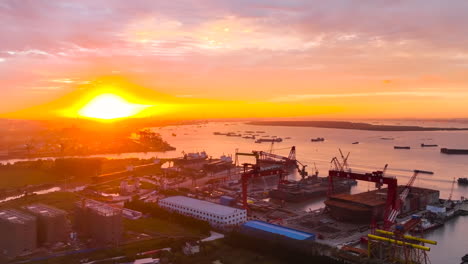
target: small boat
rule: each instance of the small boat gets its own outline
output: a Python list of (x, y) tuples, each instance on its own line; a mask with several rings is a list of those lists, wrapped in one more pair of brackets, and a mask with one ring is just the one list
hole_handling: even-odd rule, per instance
[(172, 133), (172, 137), (173, 135), (174, 137), (178, 135), (174, 134), (176, 133)]
[(409, 146), (394, 146), (394, 149), (411, 149), (411, 147)]
[(443, 222), (431, 221), (427, 219), (423, 218), (421, 221), (421, 224), (417, 226), (412, 230), (411, 229), (411, 233), (417, 233), (424, 232), (435, 229), (444, 225), (444, 223)]
[(414, 170), (415, 173), (430, 174), (431, 174), (431, 175), (435, 173), (431, 171), (419, 170)]
[(226, 133), (216, 132), (212, 133), (215, 135), (226, 135)]
[(351, 144), (359, 144), (361, 142), (354, 142)]
[(464, 185), (468, 185), (468, 178), (458, 178), (458, 184)]
[(265, 131), (256, 131), (256, 133), (265, 133)]
[(325, 138), (317, 137), (319, 138), (315, 138), (311, 139), (311, 142), (321, 142), (325, 141)]
[(394, 140), (394, 138), (388, 137), (382, 137), (379, 139), (384, 140)]
[(421, 146), (422, 147), (438, 147), (438, 145), (436, 144), (426, 144), (422, 143)]

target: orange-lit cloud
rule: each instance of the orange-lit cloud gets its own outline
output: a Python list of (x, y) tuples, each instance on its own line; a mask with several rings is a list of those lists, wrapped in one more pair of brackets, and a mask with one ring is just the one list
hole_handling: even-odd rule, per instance
[[(2, 95), (1, 114), (56, 100), (103, 76), (125, 76), (130, 82), (176, 98), (193, 99), (189, 108), (186, 101), (178, 103), (177, 111), (172, 107), (164, 108), (174, 115), (183, 116), (181, 108), (192, 112), (200, 102), (211, 101), (210, 106), (197, 107), (201, 116), (208, 116), (209, 108), (232, 104), (233, 111), (225, 111), (228, 116), (242, 115), (235, 108), (236, 103), (248, 105), (249, 110), (242, 113), (244, 117), (254, 112), (258, 115), (326, 115), (334, 117), (363, 117), (372, 115), (385, 117), (468, 117), (466, 89), (468, 82), (468, 2), (461, 0), (452, 1), (450, 5), (442, 5), (437, 1), (372, 1), (365, 4), (355, 0), (335, 1), (249, 1), (245, 0), (159, 1), (84, 1), (31, 1), (26, 4), (11, 0), (0, 2), (0, 35), (9, 37), (0, 43), (0, 91)], [(377, 102), (382, 106), (378, 112), (368, 109), (375, 109)]]

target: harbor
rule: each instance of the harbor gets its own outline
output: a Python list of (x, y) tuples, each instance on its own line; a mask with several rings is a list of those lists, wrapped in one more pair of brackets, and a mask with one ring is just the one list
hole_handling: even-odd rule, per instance
[[(382, 136), (360, 131), (351, 136), (361, 144), (349, 144), (353, 139), (333, 137), (333, 131), (319, 131), (314, 134), (327, 134), (327, 140), (319, 145), (311, 143), (309, 134), (266, 127), (264, 133), (259, 133), (260, 129), (241, 123), (228, 123), (229, 129), (236, 132), (235, 136), (220, 135), (216, 133), (219, 124), (209, 123), (202, 126), (182, 126), (153, 129), (176, 147), (178, 152), (129, 154), (133, 156), (152, 157), (150, 163), (132, 166), (123, 171), (99, 175), (89, 184), (72, 192), (106, 204), (120, 205), (130, 202), (135, 196), (148, 203), (155, 203), (174, 194), (247, 211), (246, 221), (258, 221), (272, 225), (267, 231), (278, 226), (313, 236), (314, 242), (329, 247), (339, 249), (339, 257), (352, 259), (354, 255), (368, 254), (368, 242), (373, 248), (383, 246), (378, 239), (400, 239), (392, 235), (401, 225), (409, 236), (417, 238), (421, 237), (438, 243), (424, 253), (430, 260), (437, 259), (440, 245), (444, 250), (453, 251), (453, 260), (457, 261), (465, 254), (462, 247), (445, 247), (445, 234), (453, 229), (462, 230), (468, 204), (464, 198), (467, 188), (463, 178), (444, 178), (442, 169), (454, 169), (449, 166), (443, 168), (425, 160), (407, 163), (404, 151), (396, 155), (390, 148), (394, 143), (381, 140)], [(392, 225), (388, 224), (386, 213), (405, 191), (405, 196)], [(262, 139), (288, 138), (284, 141), (270, 141), (266, 144), (255, 144), (253, 140), (246, 140), (243, 135), (262, 135)], [(429, 155), (437, 155), (445, 159), (435, 148), (420, 148), (411, 149), (427, 159)], [(122, 211), (127, 219), (140, 219), (142, 214), (135, 208)], [(397, 132), (392, 132), (393, 141), (416, 141), (412, 138), (402, 139)], [(366, 160), (360, 154), (364, 151), (379, 153)], [(61, 185), (55, 192), (68, 192), (73, 190)], [(119, 156), (106, 156), (115, 159), (125, 157), (126, 153)], [(216, 139), (217, 144), (205, 144)], [(452, 156), (456, 163), (460, 156)], [(154, 170), (149, 174), (142, 171)]]

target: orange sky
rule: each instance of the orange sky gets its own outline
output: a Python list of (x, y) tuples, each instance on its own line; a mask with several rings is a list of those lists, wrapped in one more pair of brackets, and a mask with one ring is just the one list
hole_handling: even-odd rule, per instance
[(86, 1), (33, 1), (23, 5), (14, 0), (0, 3), (0, 35), (9, 37), (0, 43), (0, 90), (2, 97), (0, 108), (3, 117), (48, 118), (76, 111), (106, 86), (131, 101), (151, 106), (139, 115), (187, 118), (252, 117), (279, 117), (296, 116), (330, 118), (445, 118), (468, 117), (468, 15), (468, 1), (456, 0), (445, 6), (438, 1), (325, 1), (256, 1), (238, 0), (168, 1)]

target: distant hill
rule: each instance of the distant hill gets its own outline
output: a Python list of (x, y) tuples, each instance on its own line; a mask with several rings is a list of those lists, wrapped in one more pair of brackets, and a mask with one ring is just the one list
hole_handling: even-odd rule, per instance
[(376, 125), (365, 123), (358, 123), (342, 121), (255, 121), (247, 123), (252, 125), (269, 126), (283, 126), (306, 127), (333, 128), (338, 129), (368, 130), (373, 131), (457, 131), (468, 130), (468, 128), (453, 128), (431, 127), (409, 126), (380, 125)]

